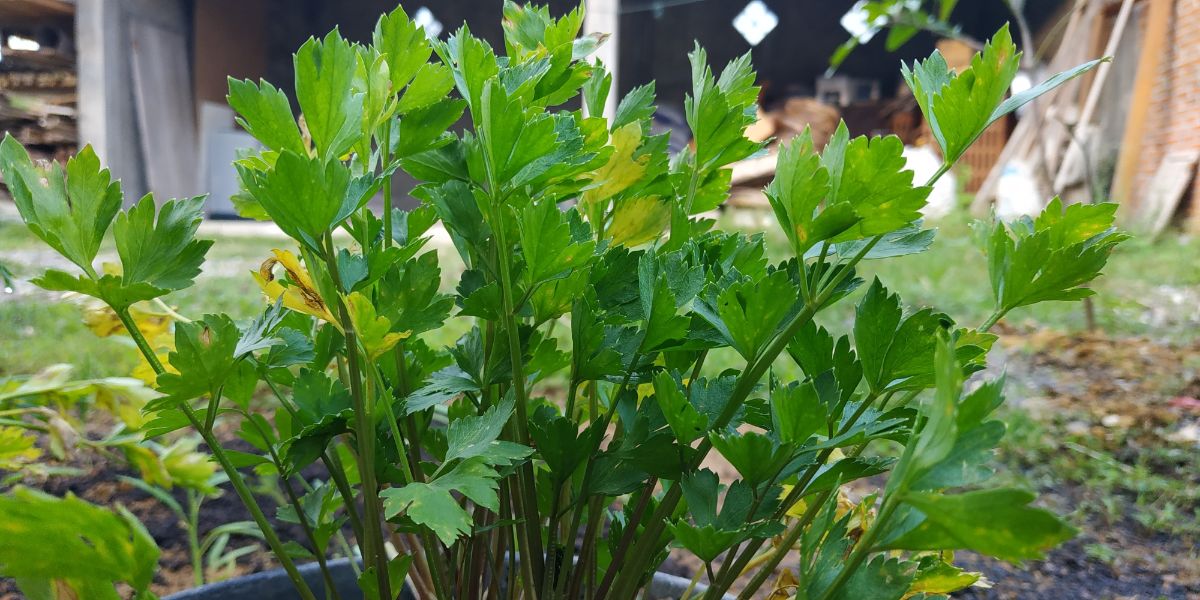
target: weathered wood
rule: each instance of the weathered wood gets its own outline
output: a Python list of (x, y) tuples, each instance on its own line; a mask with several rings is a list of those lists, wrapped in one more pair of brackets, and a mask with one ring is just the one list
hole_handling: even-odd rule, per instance
[(133, 79), (141, 146), (146, 166), (147, 182), (152, 191), (164, 198), (189, 196), (198, 193), (197, 160), (197, 134), (185, 35), (142, 20), (135, 20), (131, 25)]
[(74, 3), (66, 0), (0, 0), (0, 20), (10, 24), (14, 22), (27, 22), (31, 20), (61, 18), (68, 18), (74, 15), (75, 9)]
[(1166, 228), (1177, 211), (1180, 202), (1193, 179), (1197, 161), (1200, 157), (1200, 150), (1187, 150), (1169, 153), (1162, 160), (1146, 192), (1143, 200), (1134, 208), (1133, 227), (1138, 230), (1156, 236)]
[[(1098, 104), (1112, 64), (1110, 60), (1099, 66), (1090, 87), (1081, 112), (1075, 126), (1077, 128), (1089, 126)], [(1112, 57), (1116, 54), (1119, 42), (1127, 25), (1133, 8), (1134, 0), (1123, 0), (1117, 17), (1109, 36), (1103, 53), (1104, 57)], [(1060, 194), (1067, 185), (1067, 174), (1065, 160), (1060, 165), (1053, 183), (1053, 189), (1056, 194)], [(1081, 143), (1080, 136), (1072, 136), (1072, 145)]]
[(1126, 209), (1134, 209), (1138, 200), (1133, 194), (1146, 126), (1149, 115), (1154, 85), (1158, 79), (1161, 61), (1166, 52), (1165, 46), (1169, 37), (1174, 0), (1148, 0), (1149, 6), (1146, 18), (1146, 27), (1138, 65), (1137, 73), (1111, 192), (1111, 198), (1126, 205)]

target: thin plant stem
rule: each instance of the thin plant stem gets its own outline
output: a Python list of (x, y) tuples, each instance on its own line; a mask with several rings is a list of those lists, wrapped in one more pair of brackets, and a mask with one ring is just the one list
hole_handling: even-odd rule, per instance
[[(189, 422), (199, 433), (228, 477), (231, 485), (250, 513), (272, 551), (280, 562), (296, 589), (302, 600), (316, 600), (312, 591), (301, 575), (236, 467), (230, 460), (211, 431), (204, 430), (201, 426), (201, 421), (191, 406), (186, 402), (182, 402), (178, 405)], [(165, 369), (130, 314), (128, 308), (119, 309), (113, 308), (120, 320), (156, 374), (164, 373)]]
[[(381, 527), (381, 505), (375, 470), (375, 433), (371, 407), (371, 399), (364, 396), (363, 387), (363, 370), (359, 363), (359, 346), (355, 329), (344, 301), (338, 296), (337, 301), (338, 316), (345, 337), (346, 361), (355, 419), (355, 434), (358, 444), (360, 478), (363, 486), (365, 548), (369, 551), (364, 554), (364, 562), (375, 567), (380, 592), (383, 597), (390, 597), (390, 583)], [(340, 287), (340, 280), (331, 233), (324, 236), (326, 260), (333, 282)]]
[[(510, 257), (506, 255), (509, 248), (503, 226), (499, 225), (495, 229), (497, 239), (503, 316), (512, 373), (512, 382), (515, 400), (514, 428), (517, 441), (529, 447), (528, 419), (527, 410), (528, 400), (519, 331), (513, 297), (513, 280), (511, 272)], [(544, 556), (541, 541), (541, 521), (538, 512), (533, 470), (530, 462), (526, 462), (517, 469), (519, 494), (517, 507), (524, 524), (526, 543), (521, 561), (530, 563), (535, 581), (540, 581), (544, 573)]]
[(186, 516), (187, 530), (187, 535), (193, 571), (193, 578), (195, 586), (202, 586), (205, 582), (205, 577), (202, 552), (199, 539), (199, 515), (201, 502), (200, 496), (197, 492), (191, 490), (187, 491), (188, 511)]
[[(361, 519), (355, 503), (353, 491), (350, 487), (343, 467), (340, 461), (326, 449), (322, 453), (320, 458), (341, 496), (350, 522), (351, 528), (360, 544), (363, 539), (363, 531)], [(298, 413), (297, 409), (284, 397), (276, 384), (267, 377), (263, 377), (269, 388), (291, 416), (295, 417)]]
[[(283, 463), (273, 445), (267, 443), (267, 449), (273, 463), (280, 474), (280, 480), (288, 499), (294, 510), (298, 520), (305, 535), (313, 546), (313, 552), (327, 589), (327, 594), (331, 595), (334, 600), (342, 600), (328, 566), (324, 550), (319, 547), (313, 528), (306, 513), (303, 508), (300, 498), (291, 484)], [(270, 440), (269, 432), (264, 431), (259, 423), (244, 412), (245, 419), (254, 426), (260, 436), (265, 440)]]

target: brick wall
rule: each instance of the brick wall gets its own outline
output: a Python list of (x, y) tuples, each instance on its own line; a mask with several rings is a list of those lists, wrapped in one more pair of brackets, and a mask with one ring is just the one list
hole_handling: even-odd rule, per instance
[[(1165, 155), (1174, 151), (1200, 148), (1200, 0), (1176, 0), (1172, 17), (1170, 37), (1167, 41), (1154, 87), (1142, 145), (1134, 191), (1140, 200)], [(1200, 199), (1200, 176), (1193, 182), (1192, 205), (1193, 219), (1199, 214), (1197, 203)]]

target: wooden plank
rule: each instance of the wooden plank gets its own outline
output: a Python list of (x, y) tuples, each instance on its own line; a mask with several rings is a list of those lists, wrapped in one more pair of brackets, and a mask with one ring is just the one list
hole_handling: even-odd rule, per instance
[(776, 169), (777, 154), (768, 154), (739, 161), (732, 165), (731, 184), (736, 185), (745, 184), (764, 180), (768, 180), (774, 176)]
[(1200, 157), (1200, 150), (1173, 151), (1164, 157), (1150, 184), (1143, 200), (1135, 208), (1133, 224), (1135, 229), (1156, 236), (1164, 230), (1177, 211), (1180, 202), (1193, 180), (1197, 161)]
[(66, 0), (0, 0), (0, 19), (9, 24), (17, 21), (26, 22), (33, 20), (67, 18), (72, 17), (75, 12), (74, 2), (70, 2)]
[(149, 188), (162, 198), (185, 197), (199, 193), (196, 169), (198, 162), (198, 148), (189, 64), (187, 58), (186, 37), (182, 34), (139, 19), (130, 24), (135, 104), (142, 151)]
[[(988, 174), (980, 184), (970, 208), (971, 213), (983, 217), (992, 206), (1000, 178), (1006, 165), (1013, 160), (1028, 158), (1033, 150), (1037, 148), (1040, 157), (1047, 145), (1056, 145), (1056, 141), (1037, 147), (1063, 128), (1046, 127), (1049, 114), (1059, 99), (1070, 97), (1068, 92), (1078, 86), (1078, 80), (1073, 80), (1049, 92), (1030, 105), (1030, 114), (1020, 120), (1011, 133), (1008, 141)], [(1095, 0), (1076, 0), (1063, 33), (1063, 39), (1049, 63), (1049, 71), (1058, 72), (1078, 64), (1079, 45), (1074, 42), (1081, 30), (1094, 18), (1096, 7)]]
[(1174, 0), (1148, 0), (1149, 7), (1134, 87), (1110, 196), (1115, 200), (1127, 205), (1127, 209), (1133, 208), (1138, 200), (1132, 194), (1137, 174), (1146, 126), (1149, 115), (1153, 89), (1158, 77), (1161, 60), (1166, 53), (1166, 46), (1171, 25)]
[[(1080, 115), (1075, 127), (1077, 131), (1090, 126), (1092, 118), (1099, 101), (1112, 64), (1111, 60), (1101, 64), (1096, 71), (1095, 77), (1091, 84)], [(1102, 55), (1111, 59), (1116, 54), (1119, 42), (1128, 23), (1134, 4), (1133, 0), (1123, 0), (1121, 7)], [(1067, 175), (1064, 160), (1060, 166), (1053, 183), (1053, 189), (1056, 194), (1061, 194), (1067, 183)], [(1080, 143), (1080, 135), (1072, 136), (1072, 144)]]

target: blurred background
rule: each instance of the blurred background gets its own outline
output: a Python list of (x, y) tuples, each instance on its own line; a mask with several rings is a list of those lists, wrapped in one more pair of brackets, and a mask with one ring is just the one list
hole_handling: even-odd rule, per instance
[[(854, 135), (898, 135), (918, 180), (938, 169), (942, 158), (900, 73), (900, 65), (939, 49), (952, 69), (961, 67), (1006, 22), (1024, 57), (1014, 93), (1076, 64), (1108, 54), (1112, 61), (992, 126), (931, 195), (926, 224), (938, 228), (938, 239), (929, 252), (864, 266), (863, 277), (878, 276), (911, 307), (936, 306), (967, 327), (980, 323), (992, 309), (986, 266), (969, 221), (993, 213), (1007, 220), (1038, 212), (1054, 194), (1073, 202), (1118, 201), (1121, 224), (1136, 235), (1114, 255), (1091, 303), (1044, 305), (1012, 314), (995, 330), (1001, 335), (989, 374), (1008, 373), (1007, 438), (994, 463), (1007, 482), (1037, 490), (1041, 503), (1068, 517), (1082, 533), (1043, 561), (1015, 567), (964, 554), (961, 563), (984, 572), (995, 588), (971, 592), (972, 597), (1019, 598), (1200, 598), (1200, 243), (1193, 234), (1200, 229), (1200, 0), (593, 0), (587, 4), (586, 30), (611, 34), (596, 56), (616, 75), (610, 107), (634, 87), (656, 81), (659, 104), (654, 127), (672, 132), (673, 150), (689, 143), (682, 102), (691, 85), (687, 54), (698, 41), (715, 69), (750, 51), (762, 89), (758, 121), (746, 135), (771, 142), (766, 152), (735, 165), (730, 199), (717, 217), (722, 227), (766, 232), (770, 249), (786, 247), (760, 189), (773, 177), (777, 144), (810, 126), (822, 145), (842, 118)], [(226, 77), (266, 79), (292, 95), (292, 53), (308, 38), (339, 28), (348, 39), (366, 41), (379, 15), (395, 8), (395, 0), (0, 0), (0, 129), (15, 136), (39, 158), (63, 160), (88, 142), (122, 182), (129, 204), (150, 190), (160, 199), (210, 193), (202, 237), (217, 239), (197, 285), (169, 298), (173, 310), (192, 317), (215, 311), (246, 319), (262, 312), (263, 300), (249, 273), (286, 241), (271, 225), (239, 220), (229, 199), (238, 192), (233, 158), (255, 143), (236, 123), (225, 101)], [(25, 280), (63, 262), (27, 231), (0, 186), (0, 388), (34, 379), (58, 381), (136, 375), (136, 351), (119, 337), (98, 337), (86, 325), (79, 300), (43, 291)], [(184, 537), (173, 517), (133, 488), (105, 483), (128, 466), (69, 452), (37, 486), (55, 493), (73, 491), (94, 502), (131, 505), (166, 552), (156, 592), (168, 592), (190, 584)], [(444, 39), (466, 21), (473, 32), (501, 48), (501, 0), (406, 0), (405, 9), (433, 37)], [(456, 286), (462, 268), (447, 235), (434, 233), (446, 291)], [(270, 567), (265, 551), (224, 563), (228, 575)], [(836, 332), (849, 331), (852, 300), (821, 318)], [(229, 493), (219, 506), (224, 520), (239, 518)], [(459, 332), (452, 325), (430, 344), (452, 344)], [(555, 17), (575, 7), (574, 2), (550, 0)], [(396, 178), (401, 199), (413, 182)], [(106, 245), (100, 260), (116, 256)]]
[[(1026, 57), (1015, 87), (1027, 87), (1050, 73), (1090, 58), (1111, 54), (1114, 62), (993, 127), (956, 169), (959, 191), (971, 193), (976, 214), (995, 203), (1002, 214), (1032, 213), (1054, 192), (1078, 200), (1116, 199), (1130, 218), (1156, 233), (1176, 219), (1188, 222), (1196, 190), (1195, 165), (1200, 144), (1200, 0), (872, 0), (596, 0), (587, 4), (587, 30), (612, 34), (598, 55), (615, 74), (614, 95), (619, 98), (636, 86), (655, 80), (661, 108), (655, 122), (673, 130), (676, 148), (688, 140), (681, 105), (691, 83), (686, 54), (699, 41), (715, 66), (751, 50), (761, 86), (761, 122), (748, 134), (782, 140), (811, 124), (819, 142), (843, 118), (853, 134), (896, 134), (913, 147), (931, 147), (920, 114), (899, 73), (900, 64), (940, 49), (952, 68), (964, 66), (981, 43), (1007, 22)], [(267, 79), (292, 94), (291, 53), (310, 36), (320, 36), (337, 26), (350, 40), (368, 39), (378, 15), (395, 7), (391, 0), (0, 0), (0, 126), (45, 157), (62, 158), (89, 142), (123, 182), (130, 202), (151, 189), (164, 198), (210, 193), (209, 212), (215, 216), (235, 216), (228, 199), (237, 189), (231, 158), (254, 141), (237, 129), (225, 101), (227, 77)], [(404, 7), (435, 37), (445, 37), (468, 20), (476, 34), (501, 47), (500, 1), (418, 0)], [(756, 192), (774, 161), (746, 164), (735, 177), (734, 205), (762, 203)], [(942, 214), (957, 206), (953, 194), (943, 194), (931, 211)], [(555, 15), (574, 7), (569, 0), (549, 1)], [(924, 152), (915, 160), (937, 160)]]

